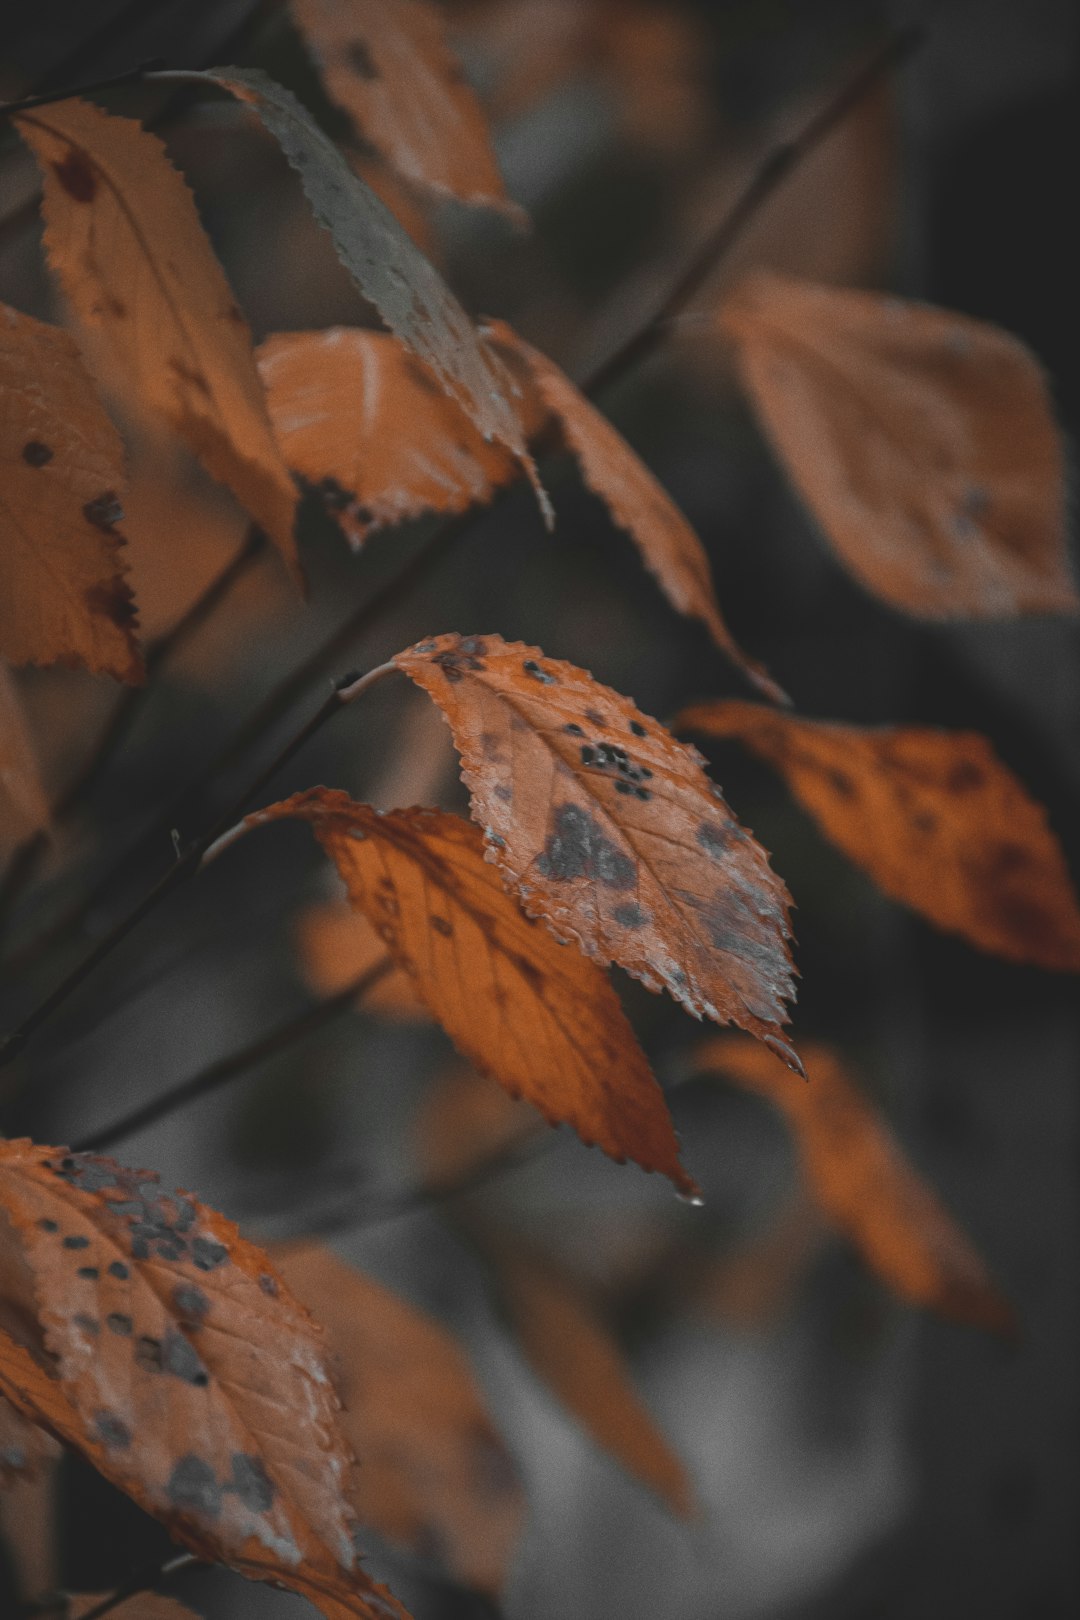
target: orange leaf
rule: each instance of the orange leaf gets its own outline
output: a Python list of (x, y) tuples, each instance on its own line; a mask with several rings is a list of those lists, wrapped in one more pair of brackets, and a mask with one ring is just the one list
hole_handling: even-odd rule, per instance
[(458, 403), (437, 387), (429, 372), (390, 334), (338, 327), (324, 331), (274, 335), (256, 351), (273, 423), (284, 458), (293, 469), (318, 489), (352, 545), (358, 548), (372, 530), (430, 511), (455, 512), (490, 499), (495, 487), (516, 477), (515, 459), (500, 445), (487, 443)]
[(661, 485), (626, 441), (554, 363), (514, 333), (504, 322), (489, 327), (496, 341), (525, 359), (544, 405), (558, 420), (568, 443), (577, 458), (586, 484), (607, 506), (614, 522), (631, 536), (671, 605), (679, 612), (703, 621), (717, 646), (741, 669), (762, 693), (777, 702), (787, 702), (786, 696), (761, 665), (748, 658), (736, 643), (722, 617), (713, 588), (708, 558), (695, 531)]
[(6, 668), (0, 663), (0, 853), (4, 853), (47, 826), (50, 819), (49, 805), (42, 784), (19, 692)]
[(274, 1258), (288, 1285), (323, 1324), (340, 1369), (339, 1386), (346, 1409), (341, 1423), (354, 1450), (363, 1460), (352, 1499), (361, 1521), (421, 1556), (440, 1556), (453, 1576), (469, 1586), (495, 1594), (503, 1585), (522, 1527), (524, 1501), (513, 1463), (487, 1412), (467, 1360), (454, 1338), (438, 1323), (315, 1243), (274, 1250)]
[[(44, 1463), (53, 1461), (58, 1454), (55, 1444), (47, 1433), (8, 1400), (0, 1396), (0, 1491), (16, 1478), (32, 1480), (38, 1476)], [(3, 1389), (3, 1376), (0, 1370), (0, 1389)]]
[(738, 1083), (765, 1096), (785, 1114), (798, 1140), (813, 1194), (829, 1219), (855, 1243), (872, 1269), (902, 1297), (950, 1318), (1003, 1334), (1016, 1332), (1013, 1312), (995, 1288), (978, 1254), (930, 1189), (908, 1163), (890, 1130), (858, 1091), (829, 1047), (811, 1042), (804, 1049), (808, 1080), (798, 1084), (770, 1054), (741, 1036), (711, 1038), (693, 1054), (696, 1068), (714, 1068)]
[(482, 836), (470, 823), (437, 810), (412, 809), (380, 813), (333, 790), (318, 787), (247, 817), (248, 826), (289, 817), (307, 819), (346, 884), (352, 903), (365, 913), (460, 1052), (514, 1095), (524, 1095), (552, 1123), (569, 1122), (582, 1138), (617, 1159), (631, 1158), (645, 1169), (662, 1171), (687, 1195), (697, 1189), (678, 1161), (678, 1145), (663, 1096), (605, 975), (575, 951), (565, 949), (527, 917), (484, 858)]
[(1080, 971), (1080, 911), (1065, 861), (1042, 808), (995, 755), (981, 734), (916, 727), (862, 727), (806, 720), (745, 703), (719, 702), (694, 705), (679, 716), (676, 725), (718, 737), (736, 737), (780, 771), (794, 795), (816, 820), (824, 833), (887, 893), (947, 931), (958, 933), (979, 948), (1012, 959), (1063, 971)]
[(12, 1226), (7, 1239), (32, 1273), (41, 1341), (29, 1347), (55, 1368), (55, 1378), (23, 1346), (0, 1344), (0, 1392), (75, 1447), (197, 1554), (225, 1562), (251, 1578), (277, 1581), (309, 1597), (328, 1613), (378, 1620), (405, 1612), (363, 1573), (354, 1547), (354, 1521), (348, 1502), (352, 1459), (338, 1430), (337, 1406), (324, 1364), (316, 1326), (283, 1288), (271, 1264), (221, 1216), (182, 1193), (162, 1194), (152, 1172), (128, 1172), (107, 1159), (23, 1142), (0, 1142), (0, 1205)]
[(690, 1518), (696, 1513), (692, 1487), (682, 1465), (641, 1400), (631, 1380), (621, 1350), (582, 1289), (568, 1275), (520, 1244), (492, 1243), (480, 1240), (494, 1265), (499, 1289), (523, 1352), (530, 1365), (593, 1439), (631, 1474), (642, 1481), (679, 1517)]
[(722, 324), (735, 341), (742, 378), (780, 458), (840, 557), (866, 588), (910, 614), (935, 619), (1075, 611), (1080, 603), (1066, 564), (1062, 449), (1040, 367), (1016, 338), (990, 325), (954, 313), (873, 294), (815, 286), (761, 273), (745, 281), (720, 312)]
[(428, 692), (448, 719), (459, 752), (474, 818), (484, 827), (489, 854), (528, 910), (603, 964), (614, 961), (653, 990), (665, 989), (695, 1016), (740, 1024), (798, 1066), (798, 1058), (780, 1031), (794, 990), (788, 945), (790, 896), (752, 836), (741, 827), (703, 770), (701, 756), (637, 710), (632, 702), (568, 663), (546, 659), (540, 650), (493, 636), (465, 638), (452, 634), (418, 644), (395, 658), (395, 664)]
[(124, 483), (122, 442), (99, 401), (70, 336), (0, 304), (0, 467), (3, 473), (0, 513), (4, 541), (0, 553), (0, 650), (13, 664), (65, 662), (134, 683), (142, 679), (142, 664), (133, 631), (135, 616), (121, 555), (123, 540), (113, 526), (122, 516), (118, 495)]
[(292, 14), (321, 72), (329, 95), (349, 116), (362, 136), (411, 182), (442, 195), (501, 209), (520, 221), (523, 212), (508, 200), (495, 160), (483, 112), (445, 40), (444, 22), (437, 7), (418, 0), (292, 0)]
[(105, 335), (133, 391), (174, 425), (216, 479), (228, 486), (293, 567), (297, 567), (293, 528), (297, 492), (275, 445), (255, 365), (249, 332), (201, 225), (188, 186), (168, 161), (161, 141), (134, 122), (73, 98), (18, 117), (17, 124), (38, 159), (44, 178), (45, 241), (50, 262), (79, 318)]
[[(349, 904), (332, 901), (313, 906), (300, 917), (298, 928), (301, 960), (307, 983), (322, 997), (332, 996), (363, 976), (387, 953), (372, 921)], [(395, 968), (362, 993), (361, 1003), (364, 1013), (425, 1021), (429, 1015), (409, 975), (402, 968)]]

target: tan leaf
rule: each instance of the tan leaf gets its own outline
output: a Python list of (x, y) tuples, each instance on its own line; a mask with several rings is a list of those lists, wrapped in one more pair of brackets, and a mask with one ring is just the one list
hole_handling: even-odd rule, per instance
[(1042, 373), (1032, 354), (1013, 336), (969, 317), (889, 297), (811, 285), (761, 273), (746, 280), (721, 309), (721, 323), (734, 340), (743, 381), (781, 460), (841, 559), (867, 589), (909, 613), (930, 619), (1002, 617), (1025, 613), (1074, 612), (1080, 603), (1066, 564), (1062, 449)]
[(440, 1324), (315, 1243), (273, 1250), (274, 1258), (288, 1285), (323, 1325), (340, 1370), (339, 1385), (345, 1406), (343, 1428), (356, 1454), (363, 1459), (352, 1500), (361, 1521), (422, 1557), (437, 1556), (463, 1584), (495, 1594), (502, 1587), (522, 1529), (524, 1500), (512, 1460), (493, 1425), (466, 1358), (453, 1337)]
[(579, 462), (586, 485), (607, 505), (614, 522), (631, 536), (671, 605), (679, 612), (703, 621), (716, 645), (746, 674), (755, 686), (774, 701), (786, 702), (786, 696), (763, 668), (742, 652), (725, 624), (715, 597), (707, 555), (696, 533), (666, 491), (625, 440), (553, 362), (514, 333), (504, 322), (491, 323), (490, 330), (497, 344), (520, 354), (527, 364), (544, 405), (558, 420), (566, 439)]
[(518, 474), (515, 459), (499, 444), (488, 444), (457, 402), (437, 386), (428, 371), (389, 333), (337, 327), (323, 331), (274, 335), (258, 348), (258, 360), (278, 441), (287, 464), (320, 492), (354, 548), (360, 546), (371, 531), (431, 511), (451, 513), (490, 499), (496, 486), (509, 482)]
[(45, 241), (49, 260), (80, 320), (105, 335), (133, 391), (171, 423), (219, 481), (227, 485), (295, 568), (293, 529), (297, 492), (274, 442), (254, 360), (249, 331), (201, 225), (188, 186), (170, 164), (161, 141), (134, 122), (74, 98), (18, 117), (17, 125), (38, 159), (44, 178)]
[(801, 719), (747, 703), (719, 702), (694, 705), (679, 716), (676, 725), (717, 737), (735, 737), (776, 768), (828, 838), (873, 879), (885, 893), (918, 911), (935, 925), (997, 955), (1062, 971), (1080, 971), (1080, 910), (1063, 855), (1043, 810), (979, 734), (909, 726), (869, 728)]
[(696, 1513), (692, 1487), (683, 1466), (644, 1405), (631, 1380), (621, 1350), (580, 1286), (551, 1262), (519, 1244), (480, 1240), (494, 1265), (498, 1287), (524, 1355), (536, 1373), (595, 1441), (630, 1473), (642, 1481), (677, 1515), (688, 1519)]
[(347, 886), (352, 903), (363, 911), (461, 1053), (514, 1094), (526, 1097), (552, 1124), (570, 1122), (581, 1138), (619, 1160), (627, 1158), (668, 1176), (680, 1190), (692, 1196), (696, 1186), (678, 1162), (678, 1145), (665, 1101), (610, 984), (595, 966), (528, 918), (484, 858), (482, 835), (470, 823), (440, 811), (415, 809), (380, 813), (333, 790), (318, 787), (247, 817), (248, 826), (290, 817), (307, 820)]
[(394, 1599), (370, 1581), (359, 1564), (348, 1497), (352, 1470), (315, 1324), (283, 1287), (272, 1265), (221, 1216), (182, 1193), (163, 1194), (152, 1172), (128, 1172), (107, 1159), (17, 1141), (0, 1143), (0, 1201), (21, 1256), (33, 1275), (41, 1342), (0, 1352), (0, 1392), (75, 1447), (197, 1554), (227, 1563), (250, 1578), (279, 1581), (333, 1613), (375, 1620), (405, 1615)]
[(797, 1068), (798, 1058), (781, 1032), (794, 991), (788, 946), (790, 898), (759, 845), (738, 822), (702, 768), (701, 757), (619, 695), (568, 663), (544, 658), (540, 650), (493, 636), (465, 638), (452, 634), (420, 643), (397, 656), (394, 663), (429, 693), (448, 719), (461, 759), (473, 817), (484, 828), (488, 851), (527, 909), (603, 964), (613, 961), (654, 990), (665, 989), (695, 1016), (736, 1023), (767, 1042)]
[(7, 669), (0, 663), (0, 854), (4, 854), (49, 824), (50, 810), (42, 783), (20, 695)]
[(0, 651), (12, 664), (65, 662), (135, 683), (142, 679), (142, 664), (134, 634), (135, 616), (122, 558), (123, 539), (113, 526), (122, 516), (119, 497), (124, 485), (122, 442), (97, 397), (69, 335), (0, 304), (0, 467), (4, 473), (0, 505), (3, 541), (0, 551)]
[(442, 195), (497, 208), (521, 219), (522, 211), (509, 201), (497, 167), (484, 114), (446, 42), (444, 21), (437, 6), (418, 0), (290, 0), (293, 16), (323, 77), (328, 94), (348, 114), (358, 130), (408, 181)]
[[(365, 975), (387, 952), (372, 922), (347, 902), (332, 901), (314, 905), (301, 915), (298, 924), (300, 957), (307, 983), (322, 997), (330, 997)], [(397, 967), (362, 993), (363, 1011), (398, 1018), (427, 1020), (429, 1014), (407, 972)]]
[(830, 1047), (811, 1042), (803, 1046), (808, 1079), (798, 1083), (771, 1054), (740, 1036), (712, 1037), (693, 1056), (697, 1069), (716, 1069), (738, 1083), (765, 1096), (784, 1113), (796, 1136), (813, 1194), (827, 1216), (857, 1246), (872, 1269), (903, 1298), (951, 1318), (1006, 1335), (1016, 1332), (1014, 1315), (993, 1284), (979, 1255), (931, 1190), (908, 1162), (889, 1128), (865, 1100)]

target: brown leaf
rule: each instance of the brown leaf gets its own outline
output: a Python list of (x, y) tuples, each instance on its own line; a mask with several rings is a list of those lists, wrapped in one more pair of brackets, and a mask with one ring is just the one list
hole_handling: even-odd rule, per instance
[(105, 335), (133, 391), (171, 423), (219, 481), (227, 485), (273, 540), (290, 566), (297, 567), (293, 530), (297, 492), (275, 445), (255, 365), (249, 331), (201, 225), (188, 187), (169, 162), (161, 141), (134, 122), (73, 98), (18, 117), (17, 125), (38, 159), (44, 178), (45, 241), (49, 260), (79, 318)]
[(310, 1598), (328, 1613), (380, 1620), (405, 1612), (361, 1570), (354, 1544), (354, 1521), (348, 1502), (352, 1460), (338, 1429), (337, 1404), (325, 1369), (316, 1325), (284, 1289), (272, 1265), (221, 1216), (182, 1193), (163, 1194), (153, 1173), (125, 1171), (108, 1159), (17, 1141), (0, 1143), (0, 1200), (20, 1255), (32, 1274), (40, 1327), (39, 1343), (0, 1345), (0, 1392), (75, 1447), (198, 1555), (225, 1562), (250, 1578), (278, 1581)]
[(448, 719), (459, 752), (474, 819), (484, 828), (488, 851), (527, 909), (602, 963), (615, 962), (653, 990), (665, 989), (693, 1014), (746, 1027), (798, 1068), (798, 1058), (781, 1032), (794, 991), (788, 946), (790, 897), (760, 847), (736, 819), (702, 768), (701, 756), (588, 673), (523, 644), (452, 634), (420, 643), (397, 656), (394, 663), (429, 693)]
[[(319, 996), (329, 998), (366, 974), (387, 952), (372, 922), (347, 902), (332, 901), (311, 906), (298, 921), (299, 952), (306, 981)], [(405, 969), (395, 968), (362, 993), (361, 1004), (364, 1012), (399, 1018), (426, 1021), (430, 1014)]]
[[(38, 1476), (44, 1464), (54, 1461), (58, 1453), (55, 1443), (47, 1433), (8, 1400), (0, 1396), (0, 1490), (17, 1478), (32, 1480)], [(0, 1388), (2, 1388), (2, 1372), (0, 1372)]]
[(812, 1041), (804, 1046), (808, 1082), (798, 1083), (771, 1054), (740, 1036), (712, 1037), (693, 1056), (697, 1069), (716, 1069), (740, 1084), (765, 1096), (784, 1113), (796, 1136), (813, 1194), (827, 1216), (860, 1250), (868, 1264), (903, 1298), (953, 1319), (1006, 1335), (1016, 1332), (1013, 1312), (994, 1286), (979, 1255), (934, 1194), (907, 1161), (890, 1130), (859, 1092), (830, 1048)]
[(121, 440), (101, 405), (69, 335), (0, 304), (0, 519), (4, 528), (0, 554), (0, 650), (12, 664), (65, 662), (134, 683), (142, 680), (142, 664), (133, 630), (136, 620), (121, 554), (123, 539), (113, 526), (122, 516), (119, 495), (125, 483)]
[(722, 324), (734, 340), (745, 385), (782, 462), (843, 562), (869, 590), (909, 613), (930, 619), (1003, 617), (1022, 613), (1075, 612), (1080, 602), (1066, 565), (1062, 450), (1040, 366), (1020, 341), (997, 328), (962, 315), (875, 294), (815, 286), (767, 273), (744, 281), (721, 310)]
[(509, 201), (497, 167), (484, 114), (446, 42), (444, 21), (437, 7), (419, 0), (291, 0), (291, 12), (320, 70), (329, 96), (347, 113), (358, 130), (408, 181), (439, 194), (500, 209), (521, 220), (523, 212)]
[(493, 1263), (498, 1286), (523, 1353), (534, 1370), (599, 1445), (652, 1490), (675, 1514), (688, 1519), (696, 1513), (692, 1486), (681, 1463), (643, 1403), (632, 1382), (622, 1352), (580, 1285), (548, 1260), (518, 1244), (479, 1239)]
[(428, 371), (389, 333), (337, 327), (319, 332), (276, 334), (259, 347), (258, 360), (278, 441), (287, 464), (318, 490), (354, 548), (360, 546), (371, 531), (431, 511), (453, 513), (490, 499), (496, 486), (509, 482), (518, 474), (514, 457), (499, 444), (488, 444), (457, 402), (437, 386)]
[(504, 322), (489, 325), (496, 344), (520, 355), (527, 364), (543, 404), (557, 420), (580, 465), (586, 485), (606, 504), (614, 522), (630, 535), (670, 604), (679, 612), (703, 621), (716, 645), (747, 675), (755, 687), (775, 702), (787, 702), (787, 698), (761, 665), (748, 658), (736, 643), (722, 617), (713, 588), (708, 558), (696, 533), (662, 486), (626, 441), (553, 362), (514, 333)]
[[(124, 1600), (109, 1611), (110, 1620), (198, 1620), (196, 1612), (170, 1596), (150, 1593), (140, 1593)], [(109, 1593), (93, 1594), (74, 1594), (69, 1598), (67, 1614), (70, 1620), (79, 1620), (103, 1602)]]
[(1042, 809), (979, 734), (918, 727), (863, 727), (806, 720), (743, 702), (714, 702), (692, 706), (678, 717), (676, 725), (717, 737), (735, 737), (776, 768), (826, 836), (890, 896), (980, 948), (1011, 959), (1062, 971), (1080, 971), (1080, 909), (1061, 850)]
[(50, 810), (42, 783), (19, 692), (7, 669), (0, 663), (0, 854), (5, 854), (26, 839), (49, 825)]
[(688, 1196), (697, 1189), (678, 1161), (678, 1145), (663, 1096), (605, 975), (575, 951), (565, 949), (526, 916), (484, 857), (482, 836), (470, 823), (440, 811), (416, 809), (380, 813), (333, 790), (316, 787), (248, 817), (248, 826), (289, 817), (307, 819), (347, 886), (352, 903), (363, 911), (461, 1053), (514, 1094), (526, 1097), (552, 1124), (569, 1122), (583, 1139), (620, 1161), (629, 1157), (646, 1169), (660, 1171)]
[(522, 1529), (524, 1500), (512, 1460), (493, 1425), (466, 1358), (455, 1339), (440, 1324), (315, 1243), (273, 1250), (274, 1258), (288, 1285), (324, 1326), (340, 1369), (339, 1386), (346, 1409), (341, 1422), (352, 1448), (363, 1461), (352, 1500), (361, 1521), (422, 1557), (437, 1556), (458, 1581), (495, 1595), (502, 1587)]

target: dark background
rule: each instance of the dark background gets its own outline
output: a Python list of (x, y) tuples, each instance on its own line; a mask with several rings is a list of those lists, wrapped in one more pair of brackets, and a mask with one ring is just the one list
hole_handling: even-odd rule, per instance
[[(620, 1326), (647, 1398), (693, 1473), (706, 1513), (692, 1531), (675, 1524), (584, 1439), (524, 1369), (487, 1299), (475, 1264), (434, 1212), (343, 1237), (340, 1250), (446, 1318), (469, 1344), (497, 1419), (520, 1460), (534, 1512), (504, 1607), (508, 1617), (619, 1616), (1033, 1620), (1073, 1612), (1078, 1600), (1077, 1002), (1075, 982), (980, 956), (884, 901), (824, 843), (765, 771), (720, 748), (712, 761), (732, 807), (763, 841), (796, 898), (801, 992), (793, 1032), (837, 1044), (894, 1121), (907, 1149), (979, 1246), (1024, 1323), (1019, 1348), (917, 1315), (892, 1301), (838, 1240), (820, 1241), (752, 1317), (665, 1294), (658, 1274), (680, 1248), (723, 1266), (768, 1230), (792, 1183), (790, 1146), (763, 1106), (711, 1084), (681, 1087), (672, 1103), (707, 1208), (700, 1213), (571, 1145), (487, 1193), (486, 1212), (544, 1235), (595, 1283)], [(634, 34), (634, 6), (598, 7), (587, 49), (545, 91), (498, 110), (498, 145), (510, 190), (533, 214), (533, 236), (451, 207), (436, 220), (445, 271), (471, 307), (505, 316), (564, 365), (581, 368), (630, 329), (773, 140), (796, 127), (891, 27), (922, 17), (929, 35), (919, 54), (779, 191), (704, 300), (753, 262), (824, 280), (886, 287), (997, 322), (1026, 339), (1045, 364), (1072, 457), (1078, 406), (1075, 7), (1055, 0), (959, 0), (933, 5), (747, 2), (668, 7), (661, 32)], [(690, 332), (604, 404), (698, 527), (733, 631), (812, 715), (869, 722), (916, 721), (982, 730), (1048, 809), (1074, 873), (1080, 870), (1080, 636), (1067, 621), (921, 627), (869, 598), (843, 572), (790, 491), (733, 388), (724, 357)], [(327, 883), (304, 840), (282, 829), (272, 851), (253, 840), (157, 915), (42, 1037), (0, 1094), (6, 1132), (65, 1141), (231, 1049), (303, 1000), (291, 920)], [(447, 1053), (437, 1036), (356, 1020), (122, 1147), (121, 1156), (189, 1187), (267, 1237), (300, 1230), (336, 1196), (409, 1184), (408, 1119)], [(579, 663), (660, 716), (692, 698), (741, 690), (703, 632), (668, 611), (624, 537), (561, 461), (546, 468), (560, 523), (549, 538), (524, 491), (479, 524), (462, 552), (354, 650), (361, 668), (428, 632), (497, 630)], [(50, 871), (12, 919), (13, 938), (33, 932), (94, 877), (273, 682), (424, 530), (382, 536), (351, 558), (311, 504), (302, 537), (314, 585), (309, 608), (289, 607), (280, 584), (165, 679), (72, 838), (71, 865)], [(365, 318), (273, 149), (216, 103), (167, 130), (256, 334)], [(64, 4), (8, 5), (0, 25), (0, 94), (91, 79), (156, 55), (175, 65), (254, 60), (327, 110), (279, 6)], [(273, 788), (275, 794), (322, 780), (383, 802), (462, 802), (443, 735), (393, 687), (324, 732)], [(76, 1590), (108, 1589), (169, 1546), (164, 1534), (87, 1472), (69, 1466), (59, 1485), (59, 1579)], [(41, 268), (29, 166), (6, 134), (0, 152), (0, 298), (42, 316), (61, 317)], [(92, 681), (47, 671), (25, 679), (53, 778), (62, 781), (105, 700)], [(301, 1613), (304, 1605), (220, 1573), (196, 1573), (174, 1589), (214, 1617)], [(622, 986), (662, 1079), (684, 1067), (699, 1032), (672, 1007)], [(423, 1620), (487, 1612), (387, 1549), (373, 1563)], [(506, 84), (491, 7), (454, 7), (464, 61), (498, 108)], [(90, 921), (91, 934), (158, 875), (170, 851), (147, 846)], [(27, 985), (5, 985), (5, 1016), (15, 1021), (70, 955)], [(515, 38), (514, 66), (546, 37), (540, 5)], [(145, 117), (154, 98), (131, 90), (107, 104)], [(213, 801), (187, 804), (188, 831), (204, 825)], [(401, 740), (421, 757), (393, 774)]]

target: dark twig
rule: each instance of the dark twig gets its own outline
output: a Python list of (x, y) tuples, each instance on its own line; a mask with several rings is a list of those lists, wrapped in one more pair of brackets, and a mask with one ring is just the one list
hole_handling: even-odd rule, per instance
[(161, 58), (153, 58), (125, 71), (108, 77), (62, 89), (51, 90), (35, 94), (14, 102), (0, 103), (0, 117), (11, 116), (42, 106), (68, 99), (92, 94), (141, 81), (148, 73), (160, 71), (165, 65)]
[(26, 1043), (104, 959), (108, 957), (156, 906), (183, 882), (195, 874), (208, 848), (242, 816), (249, 803), (329, 719), (396, 668), (393, 664), (378, 666), (363, 677), (351, 674), (341, 680), (316, 711), (263, 770), (254, 779), (216, 822), (181, 854), (173, 865), (124, 918), (120, 920), (37, 1006), (25, 1020), (0, 1043), (0, 1067), (15, 1059)]
[[(165, 1562), (145, 1567), (131, 1577), (113, 1592), (83, 1614), (82, 1620), (102, 1620), (131, 1597), (151, 1590), (200, 1561), (193, 1554), (185, 1552), (172, 1557)], [(70, 1597), (66, 1594), (59, 1594), (44, 1600), (23, 1605), (20, 1612), (27, 1620), (61, 1620), (70, 1613)]]
[(98, 1151), (110, 1147), (195, 1100), (209, 1094), (260, 1063), (283, 1052), (352, 1009), (358, 1000), (393, 968), (392, 958), (385, 956), (344, 988), (279, 1025), (268, 1034), (207, 1066), (198, 1073), (172, 1087), (156, 1099), (128, 1113), (110, 1125), (88, 1134), (72, 1145), (73, 1152)]

